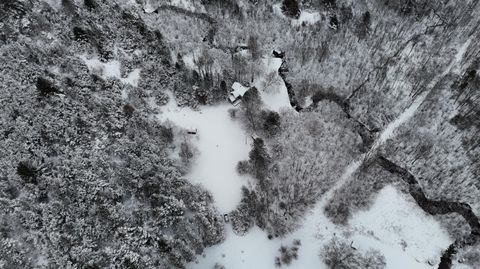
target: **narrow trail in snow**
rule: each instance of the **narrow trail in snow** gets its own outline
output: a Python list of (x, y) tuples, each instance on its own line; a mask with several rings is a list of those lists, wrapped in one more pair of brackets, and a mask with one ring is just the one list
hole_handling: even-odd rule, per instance
[[(462, 60), (466, 50), (472, 39), (468, 39), (459, 49), (457, 53), (445, 70), (428, 84), (426, 90), (417, 96), (408, 108), (407, 108), (393, 121), (388, 124), (386, 128), (382, 131), (369, 150), (358, 159), (352, 162), (346, 169), (340, 180), (325, 194), (319, 204), (324, 205), (331, 199), (336, 191), (341, 188), (348, 182), (350, 178), (364, 163), (369, 161), (375, 155), (378, 148), (395, 135), (394, 133), (396, 129), (408, 121), (415, 113), (420, 106), (425, 100), (429, 94), (442, 79), (451, 72), (454, 67)], [(444, 214), (455, 212), (461, 214), (469, 223), (472, 228), (472, 232), (468, 240), (456, 241), (445, 251), (443, 256), (439, 265), (439, 269), (450, 269), (452, 261), (451, 258), (458, 248), (462, 247), (467, 243), (472, 244), (476, 242), (480, 234), (480, 225), (470, 206), (466, 204), (441, 201), (434, 201), (428, 200), (413, 176), (409, 174), (407, 183), (411, 184), (410, 193), (418, 203), (418, 205), (428, 213), (434, 215), (440, 212), (446, 212)], [(378, 157), (381, 161), (382, 167), (388, 171), (393, 171), (405, 175), (406, 170), (400, 170), (398, 166), (394, 169), (387, 163), (383, 157)], [(441, 206), (446, 206), (447, 210), (441, 211)], [(411, 192), (415, 190), (418, 192)]]
[(462, 216), (471, 228), (471, 232), (469, 236), (461, 240), (457, 240), (443, 253), (438, 269), (447, 269), (451, 268), (452, 262), (452, 256), (456, 253), (457, 249), (461, 248), (466, 245), (472, 245), (479, 241), (480, 241), (480, 221), (473, 211), (470, 205), (460, 202), (454, 202), (439, 200), (432, 200), (427, 198), (415, 177), (406, 169), (396, 164), (382, 156), (378, 156), (375, 161), (378, 164), (384, 169), (399, 176), (409, 185), (409, 192), (419, 206), (426, 212), (432, 215), (443, 215), (451, 213), (456, 213)]
[[(334, 196), (335, 192), (347, 184), (352, 177), (364, 163), (369, 163), (377, 154), (378, 149), (389, 139), (395, 136), (395, 131), (401, 126), (413, 117), (417, 110), (425, 100), (429, 94), (444, 77), (451, 72), (453, 67), (462, 59), (466, 49), (471, 41), (467, 41), (459, 50), (457, 54), (442, 74), (441, 74), (429, 83), (427, 88), (421, 94), (417, 95), (410, 105), (394, 120), (389, 123), (383, 131), (377, 135), (375, 141), (370, 146), (367, 151), (358, 158), (352, 162), (346, 167), (344, 172), (341, 177), (334, 186), (329, 189), (322, 197), (320, 201), (315, 206), (315, 212), (322, 212), (325, 206)], [(455, 246), (448, 249), (455, 250)], [(448, 268), (450, 267), (440, 267), (440, 269)], [(442, 257), (442, 261), (440, 264), (444, 263)], [(460, 247), (460, 243), (456, 244)], [(431, 212), (427, 211), (425, 212), (429, 213)], [(424, 208), (420, 205), (423, 210)]]
[(328, 192), (324, 194), (320, 204), (325, 205), (329, 200), (333, 198), (334, 193), (339, 189), (343, 187), (350, 179), (353, 174), (367, 161), (373, 156), (375, 155), (377, 149), (388, 139), (394, 137), (394, 132), (397, 128), (410, 119), (423, 101), (427, 94), (425, 94), (419, 97), (413, 102), (411, 106), (406, 109), (393, 121), (388, 124), (386, 128), (382, 131), (378, 137), (371, 145), (370, 149), (366, 153), (362, 154), (359, 158), (348, 165), (345, 170), (341, 177), (331, 189)]
[[(376, 129), (370, 130), (367, 125), (350, 116), (349, 108), (349, 99), (353, 96), (351, 95), (345, 99), (337, 95), (331, 94), (322, 95), (320, 99), (328, 100), (336, 103), (346, 113), (347, 117), (353, 119), (357, 124), (359, 130), (363, 130), (359, 133), (364, 143), (364, 149), (365, 153), (348, 165), (341, 177), (332, 188), (331, 188), (323, 195), (321, 200), (316, 204), (316, 208), (320, 207), (322, 208), (326, 205), (328, 201), (332, 199), (335, 192), (341, 188), (349, 181), (351, 177), (364, 163), (369, 161), (371, 157), (376, 155), (377, 149), (389, 139), (394, 137), (394, 131), (399, 127), (405, 123), (412, 117), (431, 91), (444, 77), (452, 71), (452, 68), (462, 60), (466, 49), (472, 40), (468, 39), (461, 47), (446, 69), (441, 74), (437, 76), (427, 85), (426, 90), (417, 95), (411, 104), (394, 120), (389, 123), (380, 133), (375, 140), (374, 135), (379, 131)], [(286, 85), (291, 105), (298, 111), (303, 109), (298, 106), (292, 84), (288, 82), (286, 75), (289, 71), (283, 56), (282, 58), (282, 64), (278, 71), (278, 73)], [(412, 37), (410, 40), (406, 41), (396, 53), (387, 59), (387, 64), (393, 57), (397, 57), (411, 42), (418, 40), (418, 37)]]
[(419, 94), (416, 98), (407, 109), (404, 110), (404, 112), (388, 125), (382, 132), (378, 138), (373, 145), (371, 151), (375, 150), (393, 136), (393, 132), (400, 126), (409, 120), (424, 101), (431, 91), (444, 77), (450, 73), (455, 65), (459, 63), (462, 59), (466, 49), (470, 43), (472, 39), (469, 39), (460, 47), (458, 52), (454, 58), (443, 72), (439, 75), (432, 79), (432, 81), (426, 86), (426, 90)]
[(407, 108), (394, 120), (389, 123), (379, 135), (369, 150), (358, 159), (354, 161), (346, 168), (344, 173), (340, 179), (324, 196), (323, 200), (327, 201), (333, 197), (334, 192), (342, 187), (364, 162), (369, 160), (373, 156), (375, 156), (377, 149), (389, 139), (394, 137), (395, 130), (410, 119), (425, 100), (428, 95), (443, 78), (452, 71), (453, 67), (461, 61), (466, 50), (471, 41), (469, 38), (462, 46), (445, 70), (440, 75), (436, 77), (427, 85), (427, 89), (417, 96), (408, 108)]

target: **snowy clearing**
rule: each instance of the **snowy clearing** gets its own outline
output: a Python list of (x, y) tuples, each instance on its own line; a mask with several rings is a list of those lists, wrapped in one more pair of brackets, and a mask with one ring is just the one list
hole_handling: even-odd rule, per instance
[[(201, 54), (201, 50), (197, 48), (198, 49), (193, 50), (190, 52), (182, 56), (182, 60), (186, 68), (187, 68), (190, 70), (200, 71), (199, 70), (199, 68), (196, 63), (198, 59), (198, 58)], [(177, 57), (175, 54), (175, 58)]]
[(200, 111), (195, 111), (189, 108), (179, 108), (171, 95), (170, 101), (167, 105), (161, 107), (162, 113), (158, 115), (158, 118), (163, 121), (167, 120), (183, 128), (187, 129), (196, 128), (198, 132), (193, 138), (193, 142), (200, 152), (198, 157), (195, 162), (190, 173), (186, 176), (191, 182), (201, 184), (212, 193), (217, 206), (221, 213), (227, 213), (235, 209), (241, 198), (241, 187), (248, 184), (249, 177), (238, 175), (236, 168), (237, 163), (242, 160), (248, 159), (248, 154), (251, 148), (249, 136), (244, 132), (239, 123), (232, 120), (229, 115), (228, 110), (233, 107), (229, 104), (224, 104), (216, 106), (203, 106)]
[[(178, 107), (171, 93), (169, 103), (161, 108), (162, 113), (157, 117), (163, 121), (169, 121), (185, 129), (197, 129), (198, 133), (193, 140), (200, 153), (187, 177), (191, 182), (201, 184), (212, 193), (218, 208), (222, 213), (227, 213), (235, 209), (241, 198), (241, 186), (249, 184), (249, 177), (239, 175), (235, 169), (239, 161), (248, 159), (248, 154), (251, 148), (251, 138), (242, 128), (239, 123), (232, 120), (228, 112), (232, 107), (229, 103), (215, 106), (202, 106), (197, 112), (187, 107), (183, 108)], [(263, 101), (268, 108), (277, 111), (281, 109), (291, 109), (290, 103), (286, 87), (278, 73), (278, 69), (282, 63), (282, 59), (267, 57), (262, 60), (263, 65), (263, 73), (254, 84), (259, 90)], [(273, 72), (276, 74), (274, 85), (278, 88), (271, 92), (266, 92), (264, 86), (265, 75)], [(193, 57), (183, 57), (186, 65), (195, 63)]]
[(275, 269), (274, 260), (281, 245), (290, 245), (294, 239), (300, 239), (302, 244), (299, 251), (299, 259), (292, 262), (288, 268), (309, 269), (318, 269), (327, 268), (323, 263), (318, 255), (320, 248), (335, 235), (351, 234), (348, 238), (362, 253), (370, 248), (380, 250), (385, 256), (388, 269), (413, 269), (436, 268), (426, 263), (429, 261), (438, 262), (442, 250), (446, 248), (451, 242), (447, 234), (432, 217), (427, 215), (417, 206), (413, 200), (400, 193), (390, 185), (380, 191), (373, 206), (367, 211), (354, 215), (350, 222), (351, 228), (336, 226), (329, 221), (323, 214), (323, 204), (318, 204), (310, 215), (306, 218), (303, 226), (297, 231), (283, 239), (277, 239), (269, 240), (266, 234), (255, 226), (249, 233), (242, 237), (234, 234), (230, 227), (228, 227), (226, 241), (221, 244), (208, 248), (204, 256), (198, 257), (198, 263), (190, 263), (186, 268), (193, 269), (213, 268), (216, 263), (222, 264), (230, 269), (239, 269), (252, 268)]
[(295, 26), (308, 25), (312, 25), (316, 23), (321, 20), (321, 16), (319, 12), (316, 12), (302, 11), (298, 19), (296, 19), (292, 20), (292, 25)]
[[(374, 205), (370, 210), (353, 217), (351, 228), (335, 226), (323, 213), (324, 207), (335, 191), (343, 186), (357, 170), (370, 153), (366, 153), (346, 167), (344, 173), (336, 185), (329, 190), (316, 205), (312, 213), (307, 216), (301, 228), (285, 238), (269, 240), (264, 232), (255, 227), (242, 237), (237, 235), (228, 226), (226, 239), (224, 243), (209, 248), (203, 256), (199, 258), (198, 263), (190, 263), (187, 268), (212, 268), (217, 263), (225, 265), (228, 269), (243, 268), (260, 268), (264, 269), (275, 268), (274, 259), (278, 254), (278, 250), (282, 244), (288, 245), (295, 239), (300, 239), (302, 244), (299, 251), (299, 259), (293, 262), (290, 268), (326, 268), (318, 255), (320, 248), (335, 235), (351, 234), (349, 237), (361, 251), (366, 251), (371, 248), (380, 250), (385, 256), (388, 268), (430, 268), (434, 268), (427, 262), (437, 263), (442, 250), (446, 248), (451, 242), (446, 232), (442, 230), (436, 221), (423, 213), (421, 209), (412, 201), (407, 199), (392, 187), (387, 187), (380, 192)], [(265, 83), (266, 75), (278, 69), (282, 63), (281, 59), (270, 57), (263, 59), (264, 65), (264, 72), (254, 83), (259, 90), (266, 106), (277, 111), (283, 107), (290, 107), (287, 91), (283, 82), (278, 92), (272, 92), (266, 91), (264, 86), (270, 83)], [(382, 133), (379, 145), (394, 135), (394, 130), (413, 116), (419, 104), (414, 104), (402, 114)], [(399, 226), (390, 221), (396, 217), (400, 224), (404, 218), (409, 220)], [(380, 237), (391, 230), (395, 230), (387, 238)], [(407, 235), (416, 226), (417, 234)], [(431, 240), (432, 235), (437, 235), (435, 240)], [(375, 223), (368, 222), (375, 219)], [(430, 242), (427, 246), (424, 242)]]
[[(289, 267), (306, 269), (311, 268), (326, 268), (318, 255), (320, 248), (336, 235), (348, 238), (363, 253), (371, 248), (379, 250), (385, 257), (388, 268), (398, 269), (407, 267), (412, 269), (433, 268), (439, 261), (440, 254), (452, 241), (448, 235), (432, 217), (425, 214), (411, 198), (400, 193), (391, 186), (387, 186), (379, 193), (373, 206), (367, 211), (358, 213), (351, 218), (349, 227), (337, 226), (324, 216), (323, 209), (335, 191), (347, 183), (366, 158), (382, 144), (395, 135), (395, 130), (411, 118), (423, 101), (427, 94), (423, 92), (410, 106), (385, 128), (370, 151), (346, 167), (343, 175), (339, 180), (322, 198), (315, 206), (312, 213), (307, 216), (301, 228), (284, 238), (268, 239), (266, 234), (257, 227), (252, 228), (244, 237), (236, 235), (228, 224), (226, 231), (226, 241), (221, 244), (208, 248), (196, 263), (190, 263), (186, 268), (213, 268), (217, 262), (230, 269), (241, 268), (259, 268), (266, 269), (275, 268), (274, 260), (281, 245), (290, 245), (294, 239), (300, 239), (302, 244), (298, 253), (299, 259), (294, 261)], [(194, 128), (198, 129), (198, 138), (195, 143), (200, 153), (188, 177), (192, 182), (202, 184), (213, 194), (217, 206), (223, 214), (234, 210), (241, 198), (240, 186), (248, 184), (249, 179), (238, 175), (235, 168), (238, 161), (247, 159), (250, 148), (247, 136), (238, 123), (231, 120), (227, 110), (232, 107), (226, 104), (213, 107), (201, 107), (201, 111), (194, 111), (189, 108), (178, 108), (173, 100), (162, 109), (163, 113), (158, 117), (162, 120), (169, 120), (187, 129)], [(282, 63), (282, 59), (271, 57), (263, 57), (261, 72), (253, 84), (259, 91), (265, 106), (273, 110), (291, 109), (286, 87), (278, 73), (278, 69)], [(454, 61), (445, 72), (449, 72), (458, 60)]]
[[(357, 213), (350, 221), (350, 225), (358, 232), (363, 235), (373, 238), (379, 238), (379, 240), (392, 248), (397, 248), (401, 246), (403, 251), (410, 257), (413, 257), (417, 261), (424, 264), (430, 261), (433, 263), (440, 261), (441, 252), (448, 247), (452, 241), (436, 220), (431, 216), (426, 214), (416, 203), (412, 198), (400, 193), (390, 185), (381, 190), (377, 196), (375, 204), (367, 211)], [(397, 257), (392, 256), (392, 264), (389, 268), (405, 266), (405, 258), (401, 256)], [(383, 251), (384, 255), (389, 255), (389, 252)], [(360, 246), (363, 241), (359, 240)], [(399, 258), (395, 263), (394, 259)], [(412, 268), (413, 264), (407, 267)]]
[(105, 79), (110, 78), (115, 78), (119, 79), (122, 83), (131, 85), (137, 87), (140, 77), (140, 73), (141, 69), (138, 68), (129, 73), (126, 77), (121, 77), (121, 64), (118, 60), (113, 60), (109, 62), (102, 62), (96, 57), (90, 59), (85, 55), (79, 55), (78, 57), (84, 61), (88, 68), (90, 72), (99, 72), (100, 76)]
[(278, 74), (278, 70), (282, 63), (282, 59), (270, 56), (262, 58), (262, 71), (260, 75), (254, 81), (253, 85), (258, 89), (265, 106), (274, 111), (278, 112), (282, 109), (292, 109), (286, 86), (282, 79)]

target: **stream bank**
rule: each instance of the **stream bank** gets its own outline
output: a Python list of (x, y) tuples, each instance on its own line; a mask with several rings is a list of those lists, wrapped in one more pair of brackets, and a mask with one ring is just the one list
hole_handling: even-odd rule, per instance
[(447, 269), (451, 268), (453, 255), (457, 252), (458, 249), (468, 245), (472, 245), (480, 240), (480, 220), (474, 213), (470, 205), (460, 202), (455, 202), (439, 200), (432, 200), (427, 198), (416, 178), (406, 169), (396, 164), (382, 156), (376, 158), (376, 163), (386, 170), (401, 177), (409, 186), (409, 193), (415, 200), (420, 207), (426, 212), (432, 215), (443, 215), (451, 213), (456, 213), (462, 216), (471, 228), (471, 232), (468, 237), (458, 240), (453, 243), (444, 251), (438, 268), (441, 269)]

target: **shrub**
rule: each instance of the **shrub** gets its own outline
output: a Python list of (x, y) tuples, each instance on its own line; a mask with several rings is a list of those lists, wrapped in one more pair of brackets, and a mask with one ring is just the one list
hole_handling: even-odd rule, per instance
[(336, 0), (322, 0), (324, 6), (326, 7), (335, 8), (336, 6)]
[(180, 150), (179, 155), (182, 161), (183, 162), (187, 164), (189, 163), (191, 158), (193, 158), (193, 152), (190, 145), (186, 142), (182, 142), (180, 146)]
[(282, 245), (279, 249), (280, 255), (280, 256), (275, 257), (275, 265), (278, 267), (282, 267), (280, 266), (285, 265), (287, 266), (291, 264), (293, 260), (299, 259), (298, 258), (298, 252), (299, 248), (301, 245), (301, 241), (297, 239), (295, 240), (294, 240), (292, 245), (291, 247), (285, 246)]
[(221, 264), (217, 263), (216, 263), (213, 268), (214, 269), (225, 269), (225, 266)]
[(258, 180), (262, 181), (266, 177), (271, 159), (268, 153), (263, 140), (260, 138), (254, 139), (253, 148), (249, 154), (250, 164), (252, 167), (254, 175)]
[(38, 77), (36, 83), (36, 87), (39, 92), (41, 96), (47, 96), (52, 95), (59, 92), (59, 91), (53, 84), (53, 83), (46, 79), (41, 77)]
[(174, 137), (172, 128), (163, 126), (161, 126), (160, 129), (160, 133), (163, 140), (165, 142), (169, 144), (173, 142)]
[(83, 29), (80, 27), (74, 27), (73, 30), (74, 39), (77, 41), (88, 41), (91, 35), (88, 31)]
[(247, 174), (251, 172), (251, 169), (248, 161), (239, 161), (237, 165), (237, 172), (242, 175), (243, 174)]
[(84, 4), (87, 8), (92, 9), (96, 8), (97, 4), (96, 4), (95, 0), (84, 0)]
[(361, 269), (367, 268), (376, 269), (382, 269), (386, 267), (385, 257), (379, 252), (375, 250), (370, 250), (363, 254), (360, 253), (353, 247), (344, 240), (335, 237), (322, 248), (320, 255), (325, 263), (328, 267), (334, 269), (338, 268)]
[(368, 12), (363, 13), (359, 22), (356, 28), (356, 33), (360, 39), (362, 39), (366, 37), (370, 29), (371, 21), (371, 16), (370, 12), (366, 11)]
[(329, 24), (332, 29), (336, 30), (338, 28), (339, 22), (337, 17), (335, 14), (330, 16), (330, 20)]
[(129, 104), (125, 104), (123, 107), (123, 111), (124, 113), (127, 117), (131, 117), (133, 114), (135, 110), (133, 106)]
[(280, 116), (277, 112), (273, 111), (262, 111), (263, 124), (263, 128), (266, 133), (271, 136), (276, 134), (280, 128)]
[(242, 199), (240, 203), (234, 211), (230, 214), (230, 218), (232, 222), (232, 227), (235, 233), (241, 235), (245, 234), (254, 224), (255, 207), (256, 201), (256, 196), (255, 192), (249, 190), (245, 187), (242, 187)]
[(36, 184), (37, 182), (37, 178), (36, 180), (37, 174), (37, 169), (27, 162), (20, 162), (17, 166), (17, 173), (25, 182), (30, 183)]

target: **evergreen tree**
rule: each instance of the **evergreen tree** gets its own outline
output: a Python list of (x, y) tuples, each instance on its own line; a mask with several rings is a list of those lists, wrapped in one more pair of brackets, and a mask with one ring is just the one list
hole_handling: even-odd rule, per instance
[(259, 138), (255, 139), (254, 138), (253, 149), (250, 151), (249, 156), (250, 160), (253, 170), (254, 176), (261, 181), (266, 178), (268, 168), (270, 161), (270, 157), (267, 152), (263, 139)]
[(295, 0), (284, 0), (282, 4), (282, 10), (285, 15), (292, 18), (298, 19), (300, 15), (300, 11), (298, 2)]
[(280, 127), (281, 119), (280, 121), (280, 116), (277, 112), (273, 111), (262, 111), (263, 124), (263, 128), (266, 133), (271, 136), (275, 135), (278, 131)]
[(249, 37), (248, 42), (248, 49), (250, 50), (252, 57), (252, 59), (256, 61), (257, 60), (260, 58), (261, 54), (261, 53), (257, 39), (257, 37), (253, 35)]
[(254, 130), (258, 127), (260, 118), (259, 116), (261, 112), (262, 102), (260, 95), (260, 94), (256, 88), (257, 87), (252, 87), (246, 92), (242, 98), (242, 110), (244, 111), (244, 115), (247, 121), (251, 128), (255, 129)]

